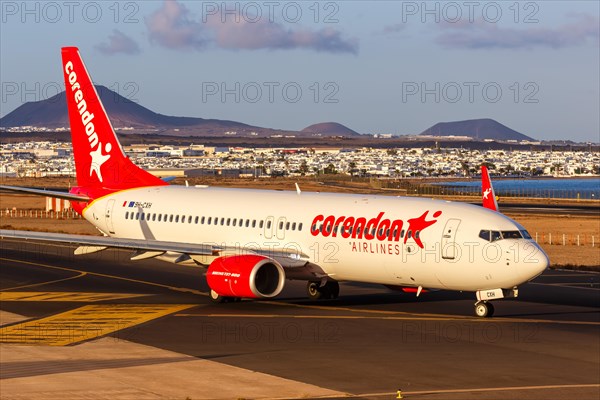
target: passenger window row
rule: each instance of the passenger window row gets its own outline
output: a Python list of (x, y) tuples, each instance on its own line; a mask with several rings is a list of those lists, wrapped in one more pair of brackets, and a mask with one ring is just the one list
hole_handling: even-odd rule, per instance
[[(150, 213), (127, 211), (125, 214), (125, 220), (134, 220), (156, 222), (181, 223), (220, 226), (230, 226), (244, 228), (256, 228), (263, 229), (266, 225), (266, 229), (272, 229), (272, 219), (262, 220), (238, 218), (214, 217), (198, 216), (171, 214)], [(279, 221), (279, 230), (283, 230), (302, 231), (303, 223), (287, 222)]]

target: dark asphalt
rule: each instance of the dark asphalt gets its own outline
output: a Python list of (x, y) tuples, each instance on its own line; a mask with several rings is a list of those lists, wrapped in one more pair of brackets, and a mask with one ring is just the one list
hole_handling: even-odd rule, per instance
[[(131, 262), (129, 252), (112, 250), (85, 256), (72, 256), (73, 247), (2, 239), (0, 243), (0, 291), (141, 293), (150, 296), (108, 301), (104, 303), (198, 304), (193, 308), (115, 333), (115, 337), (349, 393), (363, 398), (392, 398), (399, 387), (407, 398), (431, 399), (450, 398), (522, 398), (534, 399), (563, 398), (600, 399), (600, 273), (548, 271), (533, 282), (520, 287), (520, 298), (495, 302), (495, 318), (483, 320), (472, 317), (474, 294), (441, 291), (422, 294), (420, 298), (374, 285), (343, 283), (339, 300), (315, 303), (305, 300), (303, 282), (290, 282), (277, 301), (247, 301), (217, 305), (211, 303), (204, 293), (208, 290), (202, 269), (178, 266), (154, 260)], [(32, 317), (46, 316), (80, 307), (82, 303), (5, 301), (0, 304), (2, 310)], [(520, 389), (499, 390), (508, 387)]]

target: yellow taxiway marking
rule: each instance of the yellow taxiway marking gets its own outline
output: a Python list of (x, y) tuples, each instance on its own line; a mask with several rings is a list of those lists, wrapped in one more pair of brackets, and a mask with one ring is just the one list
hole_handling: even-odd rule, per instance
[(573, 286), (576, 285), (588, 285), (586, 286), (598, 285), (598, 283), (583, 282), (579, 283), (544, 283), (530, 282), (529, 284), (535, 285), (548, 286), (567, 288), (579, 289), (590, 290), (600, 290), (600, 288), (596, 287), (595, 287)]
[[(579, 389), (600, 388), (600, 384), (564, 384), (562, 385), (549, 385), (527, 386), (505, 387), (474, 388), (470, 389), (452, 389), (412, 391), (401, 391), (402, 395), (413, 395), (417, 396), (426, 395), (449, 394), (474, 393), (499, 392), (547, 390), (568, 389)], [(398, 391), (394, 392), (366, 393), (355, 394), (346, 393), (344, 398), (372, 398), (383, 397), (390, 398), (398, 395)], [(326, 395), (322, 396), (315, 396), (314, 399), (335, 399), (340, 398), (340, 395)], [(272, 400), (280, 400), (305, 399), (305, 397), (299, 397), (293, 398), (288, 397), (284, 398), (272, 398)]]
[(41, 267), (66, 271), (84, 273), (91, 276), (95, 276), (125, 281), (169, 289), (174, 291), (191, 293), (198, 295), (208, 296), (208, 293), (207, 293), (192, 289), (171, 286), (158, 283), (111, 275), (107, 274), (92, 272), (79, 270), (74, 268), (62, 267), (27, 261), (0, 257), (0, 260)]
[(0, 343), (23, 344), (34, 344), (56, 346), (64, 346), (93, 339), (158, 318), (196, 306), (194, 305), (175, 305), (167, 304), (163, 305), (151, 304), (118, 304), (114, 305), (89, 305), (73, 310), (43, 318), (0, 328)]
[(599, 326), (600, 322), (586, 321), (572, 321), (552, 320), (530, 319), (506, 318), (494, 318), (490, 319), (470, 317), (462, 317), (458, 318), (452, 315), (448, 315), (444, 317), (430, 316), (418, 314), (398, 316), (399, 315), (382, 315), (378, 316), (368, 315), (363, 316), (357, 315), (301, 315), (279, 314), (209, 314), (179, 313), (174, 317), (192, 317), (215, 318), (262, 318), (319, 319), (332, 319), (330, 320), (341, 319), (354, 320), (361, 319), (365, 320), (416, 321), (454, 321), (480, 323), (525, 323), (579, 325), (586, 325)]
[(36, 283), (13, 287), (4, 289), (5, 291), (8, 290), (12, 290), (28, 288), (37, 287), (46, 285), (54, 283), (62, 282), (79, 278), (84, 276), (88, 274), (84, 272), (81, 272), (76, 275), (66, 278)]
[[(491, 320), (484, 318), (476, 318), (465, 316), (456, 315), (434, 314), (427, 313), (423, 314), (417, 314), (399, 311), (377, 310), (354, 308), (330, 306), (307, 305), (290, 303), (283, 301), (264, 301), (268, 304), (308, 309), (319, 309), (323, 311), (361, 313), (402, 317), (408, 317), (413, 319), (424, 318), (447, 320), (461, 320), (475, 322), (501, 322), (534, 323), (563, 324), (586, 325), (600, 325), (598, 322), (551, 320), (508, 318), (495, 318)], [(165, 288), (175, 291), (192, 293), (198, 295), (208, 296), (208, 293), (192, 289), (171, 286), (157, 283), (105, 274), (78, 270), (73, 268), (61, 267), (38, 263), (0, 257), (0, 260), (2, 260), (48, 268), (74, 272), (86, 273), (90, 275), (131, 282)]]
[[(413, 395), (417, 396), (422, 395), (450, 394), (471, 393), (499, 392), (520, 391), (546, 390), (567, 389), (575, 389), (600, 388), (600, 384), (566, 384), (562, 385), (550, 385), (528, 386), (504, 387), (477, 388), (469, 389), (424, 390), (420, 391), (402, 391), (402, 395)], [(397, 395), (397, 392), (388, 392), (386, 393), (374, 393), (351, 395), (348, 397), (363, 397), (367, 398), (382, 397)], [(320, 397), (315, 397), (321, 399), (332, 398), (335, 396), (322, 396)]]
[(135, 297), (148, 296), (145, 294), (131, 294), (109, 293), (72, 292), (7, 292), (0, 292), (0, 301), (55, 301), (78, 302), (95, 302), (99, 301), (123, 299)]
[(426, 317), (421, 317), (417, 315), (413, 317), (409, 316), (370, 316), (348, 315), (299, 315), (277, 314), (203, 314), (179, 313), (174, 315), (176, 317), (193, 317), (216, 318), (266, 318), (271, 319), (275, 318), (306, 319), (320, 319), (333, 320), (337, 319), (350, 320), (402, 320), (437, 321), (445, 321), (456, 320), (450, 316), (446, 318)]
[[(325, 311), (338, 311), (355, 313), (359, 313), (394, 316), (410, 316), (417, 315), (414, 313), (401, 311), (379, 310), (357, 308), (353, 308), (337, 306), (328, 306), (310, 305), (290, 303), (279, 300), (275, 301), (267, 301), (268, 304), (308, 309), (317, 309)], [(470, 320), (474, 317), (455, 315), (426, 313), (418, 314), (419, 317), (446, 319)]]

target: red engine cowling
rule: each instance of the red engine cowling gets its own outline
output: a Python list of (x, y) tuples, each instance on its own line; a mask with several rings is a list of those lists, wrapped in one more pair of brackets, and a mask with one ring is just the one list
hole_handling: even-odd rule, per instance
[(274, 260), (267, 257), (256, 255), (241, 255), (237, 256), (226, 256), (217, 258), (210, 264), (206, 276), (209, 287), (219, 295), (227, 297), (260, 298), (271, 298), (276, 296), (282, 291), (285, 281), (285, 273), (281, 265)]

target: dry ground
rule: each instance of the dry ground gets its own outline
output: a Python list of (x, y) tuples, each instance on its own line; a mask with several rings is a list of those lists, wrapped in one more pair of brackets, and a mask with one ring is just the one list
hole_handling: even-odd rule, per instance
[[(507, 214), (512, 218), (524, 226), (535, 239), (537, 234), (537, 240), (548, 255), (553, 267), (572, 267), (585, 266), (600, 269), (600, 213), (593, 216), (555, 215), (535, 215)], [(565, 244), (563, 246), (563, 234)], [(577, 239), (579, 235), (579, 246)]]

